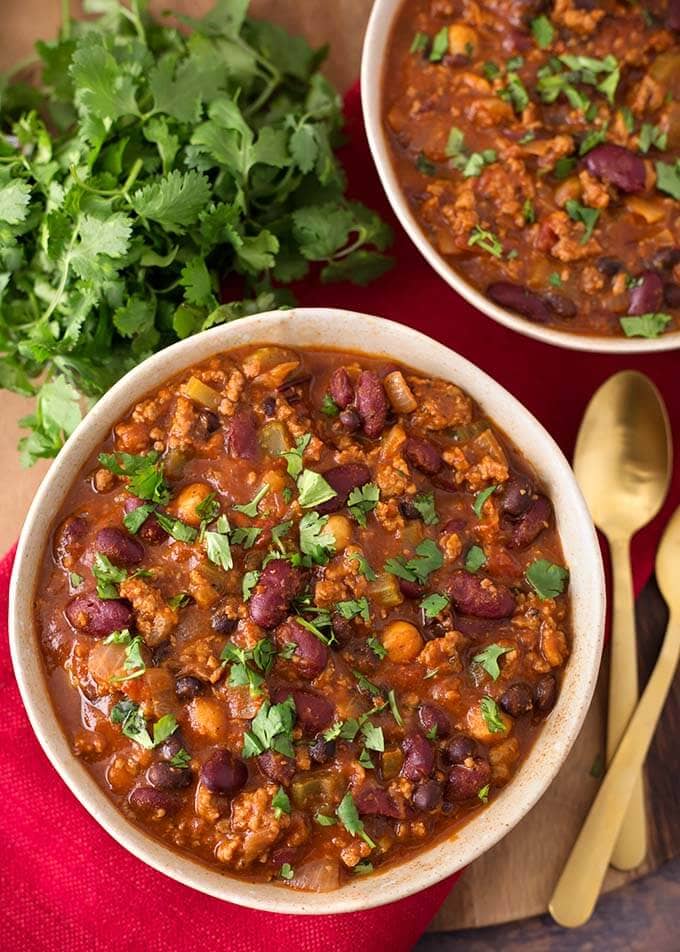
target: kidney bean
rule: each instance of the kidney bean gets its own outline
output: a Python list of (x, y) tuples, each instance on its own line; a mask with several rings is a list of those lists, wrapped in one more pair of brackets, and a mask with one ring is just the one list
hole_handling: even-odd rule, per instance
[(451, 725), (449, 717), (443, 709), (432, 703), (425, 701), (420, 704), (418, 708), (418, 720), (424, 732), (428, 734), (436, 727), (436, 732), (435, 736), (438, 740), (449, 736)]
[(265, 776), (274, 782), (285, 786), (289, 784), (296, 771), (296, 764), (294, 759), (286, 756), (274, 751), (268, 750), (257, 757), (258, 766)]
[(215, 631), (221, 634), (228, 635), (232, 633), (237, 628), (238, 619), (231, 617), (222, 611), (216, 611), (211, 618), (211, 628)]
[(166, 790), (181, 789), (190, 785), (192, 781), (193, 777), (191, 770), (173, 766), (166, 762), (163, 761), (152, 764), (147, 771), (147, 780), (155, 789)]
[(434, 753), (430, 742), (421, 734), (415, 731), (406, 735), (402, 745), (402, 749), (405, 755), (400, 775), (411, 781), (418, 781), (427, 778), (432, 772), (434, 765)]
[(371, 438), (377, 438), (382, 432), (386, 422), (388, 411), (388, 400), (382, 383), (376, 374), (372, 371), (362, 371), (359, 377), (356, 393), (356, 408), (361, 419), (365, 434)]
[(428, 812), (438, 807), (442, 799), (442, 790), (440, 784), (433, 780), (427, 780), (417, 785), (414, 791), (412, 799), (413, 805), (420, 811)]
[(72, 559), (77, 557), (76, 547), (83, 548), (79, 544), (83, 542), (87, 534), (88, 526), (87, 520), (81, 516), (68, 516), (58, 528), (54, 537), (53, 550), (57, 561), (62, 565), (67, 555)]
[(233, 796), (241, 790), (247, 781), (248, 770), (244, 762), (225, 749), (220, 748), (215, 750), (203, 764), (200, 771), (200, 779), (204, 786), (213, 793), (222, 795)]
[(254, 622), (265, 628), (274, 628), (285, 619), (292, 601), (300, 592), (304, 583), (304, 574), (294, 567), (286, 560), (274, 559), (263, 570), (253, 593), (248, 603), (249, 614)]
[(477, 745), (475, 741), (467, 735), (459, 733), (453, 736), (448, 742), (443, 751), (443, 759), (448, 765), (461, 764), (467, 759), (475, 756), (477, 752)]
[(513, 473), (509, 479), (503, 486), (500, 496), (500, 508), (503, 513), (512, 517), (517, 517), (523, 514), (530, 506), (534, 490), (531, 480), (525, 475), (521, 473)]
[(639, 277), (639, 283), (629, 291), (629, 297), (628, 314), (637, 315), (658, 311), (662, 304), (664, 292), (662, 278), (654, 271), (645, 271)]
[[(168, 534), (160, 525), (153, 512), (142, 524), (137, 534), (143, 541), (149, 544), (160, 544), (168, 538)], [(124, 511), (127, 513), (135, 510), (146, 503), (145, 501), (134, 496), (128, 496), (124, 502)]]
[(358, 812), (362, 815), (378, 815), (398, 819), (402, 817), (403, 811), (383, 788), (375, 786), (364, 786), (355, 797), (355, 802)]
[(441, 468), (443, 464), (443, 460), (438, 448), (427, 440), (415, 437), (409, 437), (406, 442), (404, 448), (404, 452), (407, 459), (413, 466), (425, 473), (432, 475), (438, 472)]
[(515, 718), (531, 711), (533, 704), (533, 698), (531, 686), (524, 682), (516, 682), (508, 687), (501, 696), (499, 700), (499, 705), (506, 713)]
[(144, 549), (140, 542), (121, 529), (114, 527), (105, 527), (98, 531), (95, 538), (95, 546), (98, 552), (109, 558), (112, 563), (119, 566), (138, 565), (144, 558)]
[(507, 586), (487, 578), (471, 574), (465, 571), (457, 571), (451, 576), (446, 585), (447, 592), (457, 608), (465, 614), (483, 618), (492, 619), (508, 617), (513, 613), (515, 606), (515, 597)]
[(182, 676), (176, 679), (175, 688), (175, 692), (179, 700), (186, 702), (191, 700), (202, 694), (205, 688), (205, 684), (198, 678), (191, 676)]
[(76, 595), (67, 605), (65, 609), (65, 614), (69, 622), (73, 627), (94, 637), (104, 637), (115, 631), (133, 627), (134, 616), (131, 608), (127, 602), (117, 599), (102, 600), (94, 594)]
[(318, 734), (310, 746), (309, 751), (312, 761), (318, 764), (323, 764), (333, 759), (336, 751), (336, 744), (335, 740), (326, 740), (322, 734)]
[(643, 159), (639, 155), (621, 146), (608, 143), (597, 146), (588, 153), (582, 161), (589, 173), (602, 180), (615, 185), (623, 191), (629, 193), (642, 191), (645, 186), (645, 167)]
[(613, 277), (621, 271), (624, 270), (624, 266), (621, 261), (612, 257), (602, 256), (596, 260), (596, 267), (601, 273), (608, 277)]
[(311, 680), (318, 676), (325, 668), (329, 657), (329, 649), (316, 636), (293, 619), (289, 619), (276, 630), (276, 642), (281, 646), (291, 643), (295, 644), (297, 647), (292, 659), (301, 676), (306, 679)]
[(301, 690), (294, 690), (293, 695), (297, 713), (298, 723), (307, 734), (316, 734), (329, 727), (333, 720), (335, 709), (333, 704), (322, 696)]
[(331, 620), (331, 626), (335, 637), (341, 646), (346, 644), (354, 637), (354, 628), (351, 620), (345, 618), (338, 613), (333, 613)]
[(415, 599), (420, 597), (424, 594), (425, 590), (424, 586), (416, 582), (399, 578), (398, 582), (400, 590), (405, 597), (411, 599)]
[(510, 523), (509, 530), (510, 534), (507, 544), (508, 548), (517, 549), (525, 548), (535, 540), (543, 530), (549, 526), (552, 520), (552, 504), (545, 496), (539, 495), (532, 502), (529, 508), (516, 520)]
[(680, 285), (672, 282), (668, 282), (664, 284), (663, 291), (664, 304), (671, 308), (680, 308)]
[(158, 749), (159, 756), (164, 760), (168, 761), (178, 754), (182, 749), (186, 749), (184, 739), (179, 729), (164, 741)]
[(254, 416), (249, 410), (239, 411), (230, 419), (225, 432), (225, 442), (227, 451), (232, 458), (252, 460), (256, 459), (258, 454), (258, 447), (256, 425)]
[(547, 713), (554, 707), (557, 696), (557, 686), (555, 677), (551, 674), (544, 674), (538, 681), (535, 686), (534, 693), (534, 701), (536, 709), (541, 713)]
[(511, 54), (529, 50), (532, 46), (533, 41), (527, 32), (511, 28), (507, 28), (503, 31), (501, 45), (504, 51)]
[(550, 291), (544, 295), (544, 299), (555, 313), (559, 316), (565, 318), (573, 318), (577, 313), (577, 307), (573, 300), (565, 295)]
[(680, 0), (668, 0), (668, 4), (666, 14), (666, 26), (670, 29), (677, 31), (680, 31)]
[(342, 411), (339, 415), (339, 419), (345, 428), (351, 432), (355, 432), (361, 428), (361, 420), (357, 412), (354, 409), (350, 408)]
[(446, 795), (449, 800), (458, 801), (470, 799), (478, 795), (479, 791), (489, 783), (491, 775), (490, 765), (486, 760), (479, 758), (474, 758), (471, 766), (464, 764), (457, 764), (452, 766), (449, 771)]
[(509, 282), (502, 281), (490, 284), (487, 288), (487, 293), (491, 300), (505, 308), (515, 311), (528, 319), (538, 323), (547, 323), (551, 317), (551, 310), (547, 303), (539, 296), (520, 285)]
[(354, 400), (354, 389), (349, 375), (347, 371), (344, 367), (338, 367), (332, 373), (329, 380), (329, 391), (332, 398), (336, 405), (342, 410), (350, 406)]
[(319, 513), (324, 514), (334, 512), (343, 508), (352, 490), (362, 486), (371, 481), (371, 473), (368, 467), (362, 463), (348, 463), (333, 467), (322, 473), (323, 477), (336, 492), (336, 496), (315, 508)]
[(135, 788), (130, 794), (129, 799), (130, 805), (136, 813), (148, 819), (159, 819), (165, 816), (174, 814), (180, 806), (180, 801), (171, 792), (157, 789), (150, 786), (143, 786)]

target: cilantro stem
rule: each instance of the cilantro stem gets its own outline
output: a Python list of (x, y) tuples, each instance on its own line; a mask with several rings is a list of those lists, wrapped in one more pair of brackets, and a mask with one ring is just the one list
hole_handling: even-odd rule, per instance
[(61, 36), (62, 40), (66, 40), (70, 39), (71, 29), (70, 0), (61, 0)]
[(65, 290), (70, 269), (71, 257), (80, 229), (80, 218), (78, 218), (70, 240), (68, 248), (64, 257), (64, 262), (60, 282), (48, 307), (40, 319), (44, 322), (47, 322), (61, 301)]
[(268, 81), (260, 94), (257, 98), (244, 112), (245, 117), (250, 117), (259, 111), (266, 103), (270, 98), (281, 83), (282, 77), (280, 73), (276, 70)]
[(147, 43), (145, 30), (141, 18), (139, 8), (139, 0), (131, 0), (131, 10), (128, 10), (125, 6), (121, 4), (120, 9), (121, 14), (127, 18), (133, 25), (141, 42), (145, 44)]

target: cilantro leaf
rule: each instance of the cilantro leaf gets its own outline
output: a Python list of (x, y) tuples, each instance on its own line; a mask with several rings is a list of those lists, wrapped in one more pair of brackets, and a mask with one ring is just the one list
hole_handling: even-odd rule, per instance
[(374, 636), (370, 636), (367, 640), (367, 644), (371, 650), (379, 659), (383, 659), (388, 654), (387, 650), (381, 642)]
[(395, 721), (399, 726), (403, 726), (404, 722), (400, 712), (398, 706), (394, 689), (390, 689), (387, 693), (389, 706)]
[(627, 316), (620, 318), (620, 323), (624, 332), (627, 337), (643, 337), (651, 339), (659, 337), (664, 331), (671, 321), (671, 315), (665, 313), (657, 312), (634, 316)]
[(364, 825), (359, 816), (357, 809), (350, 791), (347, 791), (336, 810), (336, 815), (338, 819), (343, 826), (352, 836), (361, 838), (371, 849), (376, 848), (376, 844), (371, 839), (365, 831)]
[(320, 408), (322, 413), (327, 416), (332, 417), (338, 416), (340, 411), (338, 406), (334, 401), (329, 393), (325, 393)]
[(680, 159), (677, 159), (674, 165), (658, 161), (654, 163), (657, 177), (656, 188), (670, 195), (676, 200), (680, 201)]
[(311, 439), (311, 434), (307, 433), (300, 437), (296, 438), (296, 444), (294, 450), (285, 451), (280, 454), (286, 460), (288, 473), (292, 477), (296, 479), (301, 473), (303, 468), (303, 455)]
[(472, 507), (478, 518), (482, 518), (482, 512), (485, 502), (491, 497), (495, 491), (499, 488), (497, 484), (493, 484), (480, 491), (475, 497)]
[(298, 489), (298, 499), (299, 503), (302, 508), (313, 508), (335, 497), (337, 493), (329, 484), (320, 473), (305, 469), (300, 474), (297, 481)]
[(270, 492), (270, 484), (264, 483), (260, 489), (249, 503), (245, 504), (234, 504), (232, 507), (234, 510), (252, 518), (256, 518), (258, 514), (258, 507), (263, 498)]
[(118, 585), (127, 578), (127, 569), (113, 565), (107, 556), (100, 553), (96, 553), (92, 566), (92, 571), (97, 583), (97, 593), (99, 597), (106, 600), (119, 598)]
[(365, 596), (360, 598), (355, 600), (340, 601), (336, 605), (337, 611), (341, 614), (343, 618), (350, 620), (360, 615), (366, 623), (370, 623), (370, 611), (368, 602)]
[(426, 618), (436, 618), (449, 604), (449, 598), (440, 594), (434, 593), (421, 599), (420, 606)]
[(511, 647), (505, 647), (494, 643), (487, 646), (479, 653), (473, 657), (473, 661), (481, 665), (486, 672), (491, 676), (494, 681), (500, 676), (500, 668), (498, 664), (498, 658), (514, 649)]
[(280, 786), (272, 799), (272, 804), (277, 820), (283, 813), (290, 814), (292, 810), (290, 800), (283, 787)]
[(350, 512), (360, 526), (366, 527), (366, 515), (375, 508), (380, 498), (380, 490), (376, 484), (369, 482), (360, 487), (356, 487), (351, 491), (347, 500), (347, 505)]
[(492, 232), (484, 229), (476, 224), (470, 233), (468, 240), (469, 247), (477, 245), (483, 250), (497, 258), (502, 257), (503, 251), (503, 247), (496, 235)]
[(584, 233), (580, 240), (580, 244), (586, 244), (591, 236), (600, 214), (599, 209), (595, 209), (584, 206), (574, 199), (569, 199), (565, 204), (565, 208), (570, 217), (575, 221), (583, 223), (584, 227)]
[(115, 474), (127, 477), (129, 492), (141, 499), (145, 499), (163, 505), (169, 501), (170, 495), (169, 489), (165, 481), (158, 453), (154, 451), (146, 454), (137, 456), (121, 452), (110, 454), (100, 454), (98, 458), (101, 465)]
[(265, 701), (252, 721), (250, 728), (244, 735), (243, 757), (248, 758), (259, 755), (267, 750), (275, 750), (287, 756), (293, 756), (293, 752), (291, 732), (296, 718), (296, 708), (292, 697), (288, 697), (285, 701), (275, 704)]
[(424, 539), (416, 548), (416, 556), (405, 563), (402, 557), (388, 559), (385, 563), (384, 570), (406, 580), (424, 583), (431, 572), (435, 571), (443, 566), (443, 556), (437, 544), (432, 539)]
[(161, 527), (170, 535), (178, 541), (190, 544), (194, 542), (198, 536), (198, 530), (176, 518), (157, 511), (155, 517)]
[(372, 569), (364, 555), (360, 552), (356, 551), (349, 552), (349, 558), (358, 562), (358, 566), (360, 573), (369, 581), (376, 581), (377, 575), (373, 569)]
[(466, 555), (464, 564), (467, 571), (473, 574), (477, 572), (487, 561), (486, 555), (481, 547), (473, 544), (468, 550)]
[(299, 523), (300, 550), (305, 554), (309, 555), (314, 563), (324, 565), (335, 552), (336, 548), (336, 540), (332, 532), (326, 529), (329, 516), (321, 516), (316, 512), (304, 513)]
[(551, 22), (544, 14), (531, 21), (531, 29), (535, 40), (540, 49), (547, 49), (551, 44), (555, 35), (555, 30)]
[(504, 732), (506, 728), (499, 709), (494, 699), (488, 696), (484, 696), (480, 702), (480, 709), (488, 730), (492, 733), (500, 733)]
[(545, 559), (540, 559), (533, 562), (526, 570), (525, 575), (527, 580), (541, 600), (553, 599), (562, 594), (569, 576), (568, 570)]
[(439, 519), (437, 515), (433, 491), (426, 493), (422, 493), (414, 497), (412, 501), (413, 506), (420, 515), (425, 525), (435, 525), (439, 523)]

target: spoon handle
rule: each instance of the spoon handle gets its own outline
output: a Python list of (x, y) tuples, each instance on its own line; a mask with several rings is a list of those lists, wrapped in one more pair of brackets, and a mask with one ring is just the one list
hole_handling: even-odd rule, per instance
[(626, 813), (628, 803), (651, 742), (674, 675), (680, 654), (680, 621), (671, 616), (660, 655), (640, 701), (610, 765), (557, 884), (549, 905), (549, 912), (559, 924), (566, 927), (577, 927), (588, 921), (596, 903), (620, 826)]
[[(610, 764), (637, 702), (639, 692), (637, 660), (637, 646), (632, 576), (630, 564), (628, 538), (613, 538), (611, 542), (611, 550), (613, 581), (613, 601), (612, 638), (610, 658), (609, 692), (606, 760)], [(647, 829), (643, 778), (641, 772), (631, 794), (627, 811), (611, 856), (611, 864), (622, 871), (637, 867), (643, 860), (647, 849)]]

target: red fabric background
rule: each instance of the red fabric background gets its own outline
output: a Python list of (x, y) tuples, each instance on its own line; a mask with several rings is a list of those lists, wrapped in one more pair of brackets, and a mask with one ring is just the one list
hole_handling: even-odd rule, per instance
[[(94, 952), (111, 949), (150, 952), (223, 948), (235, 952), (303, 952), (327, 949), (337, 952), (358, 952), (386, 948), (393, 952), (410, 949), (444, 899), (456, 877), (400, 903), (363, 913), (309, 918), (278, 916), (241, 909), (195, 893), (151, 870), (114, 843), (76, 801), (55, 774), (35, 740), (22, 707), (10, 665), (6, 631), (7, 595), (12, 552), (0, 564), (0, 797), (0, 854), (2, 858), (0, 897), (1, 947), (22, 952)], [(427, 265), (391, 216), (375, 173), (362, 128), (358, 91), (354, 89), (346, 99), (350, 144), (342, 151), (353, 195), (376, 207), (395, 224), (397, 268), (367, 289), (309, 284), (299, 289), (300, 303), (345, 307), (389, 317), (423, 330), (477, 363), (522, 400), (570, 454), (583, 409), (596, 387), (613, 372), (629, 366), (651, 375), (665, 396), (678, 439), (680, 422), (680, 388), (677, 383), (678, 359), (676, 354), (623, 358), (574, 353), (544, 345), (515, 334), (481, 315), (459, 298)], [(648, 577), (660, 532), (672, 507), (670, 498), (659, 517), (636, 538), (633, 554), (637, 589)], [(676, 505), (680, 495), (680, 473), (676, 470), (671, 495)], [(354, 341), (354, 345), (371, 349), (371, 341)]]

